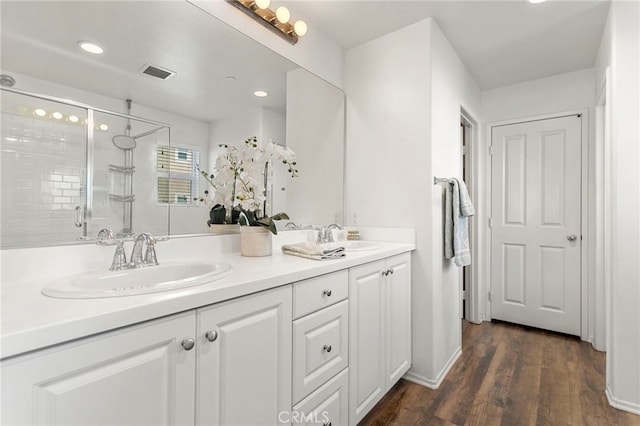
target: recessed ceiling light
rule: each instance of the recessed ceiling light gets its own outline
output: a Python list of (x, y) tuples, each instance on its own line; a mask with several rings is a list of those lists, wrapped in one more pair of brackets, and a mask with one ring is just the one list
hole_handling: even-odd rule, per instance
[(42, 117), (46, 115), (46, 111), (42, 109), (39, 108), (34, 111), (35, 115)]
[(73, 123), (77, 123), (79, 120), (79, 118), (78, 117), (74, 115), (70, 115), (68, 118), (69, 121)]
[(107, 131), (109, 127), (108, 126), (107, 124), (100, 124), (99, 127), (99, 129), (103, 131)]
[(254, 95), (257, 97), (264, 97), (268, 96), (268, 93), (264, 91), (260, 90), (256, 91), (255, 90)]
[(53, 112), (52, 115), (53, 118), (59, 120), (63, 118), (63, 114), (59, 112)]
[(105, 50), (100, 46), (94, 43), (86, 41), (79, 41), (78, 44), (82, 49), (89, 53), (96, 54), (102, 54)]

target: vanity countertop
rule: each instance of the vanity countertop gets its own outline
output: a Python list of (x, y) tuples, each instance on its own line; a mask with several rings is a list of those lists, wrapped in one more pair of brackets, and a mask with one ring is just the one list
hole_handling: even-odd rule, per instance
[[(381, 259), (414, 250), (416, 244), (383, 242), (379, 248), (358, 252), (348, 252), (346, 256), (335, 260), (318, 261), (283, 254), (276, 248), (270, 257), (243, 257), (239, 253), (213, 254), (210, 261), (228, 263), (234, 269), (228, 277), (207, 284), (168, 292), (140, 295), (93, 299), (58, 299), (42, 295), (41, 290), (49, 281), (41, 276), (35, 278), (6, 281), (3, 273), (2, 294), (1, 359), (114, 329), (216, 303)], [(180, 261), (179, 257), (170, 261)]]

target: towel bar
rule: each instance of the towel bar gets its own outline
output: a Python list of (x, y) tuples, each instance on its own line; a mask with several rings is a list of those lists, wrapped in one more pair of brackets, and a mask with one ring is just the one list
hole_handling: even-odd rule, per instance
[(452, 179), (446, 178), (439, 178), (434, 176), (434, 185), (436, 185), (439, 183), (452, 183)]

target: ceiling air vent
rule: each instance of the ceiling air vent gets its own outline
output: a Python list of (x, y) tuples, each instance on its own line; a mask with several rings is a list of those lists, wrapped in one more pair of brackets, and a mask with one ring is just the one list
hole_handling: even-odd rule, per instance
[(146, 64), (142, 69), (142, 73), (164, 80), (171, 78), (171, 77), (177, 73), (151, 64)]

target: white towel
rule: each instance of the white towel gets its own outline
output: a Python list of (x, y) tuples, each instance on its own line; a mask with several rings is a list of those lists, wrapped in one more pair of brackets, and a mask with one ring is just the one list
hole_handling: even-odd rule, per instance
[(454, 258), (454, 261), (457, 266), (466, 266), (471, 264), (471, 255), (469, 247), (468, 224), (467, 218), (474, 215), (475, 211), (469, 196), (466, 186), (462, 180), (452, 178), (451, 183), (447, 186), (445, 194), (445, 209), (444, 242), (445, 258), (449, 259)]
[(343, 246), (333, 245), (329, 246), (310, 242), (302, 242), (293, 244), (285, 245), (281, 247), (283, 253), (316, 260), (324, 260), (337, 259), (345, 256), (345, 250)]

